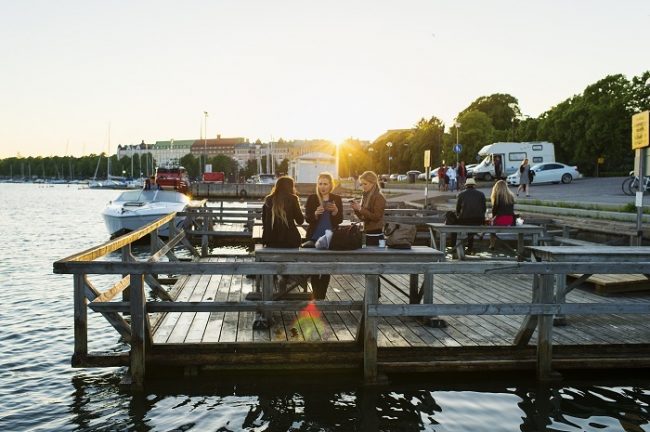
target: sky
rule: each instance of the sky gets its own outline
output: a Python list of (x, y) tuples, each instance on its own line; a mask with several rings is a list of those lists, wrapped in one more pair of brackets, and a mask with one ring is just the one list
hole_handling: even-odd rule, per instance
[(199, 138), (205, 124), (208, 137), (238, 137), (266, 141), (284, 139), (329, 139), (338, 142), (349, 137), (372, 141), (387, 130), (413, 127), (419, 119), (435, 116), (451, 127), (457, 114), (478, 97), (505, 92), (518, 98), (522, 114), (535, 117), (605, 76), (620, 73), (630, 78), (650, 69), (647, 32), (650, 27), (650, 1), (522, 0), (371, 0), (226, 0), (184, 1), (0, 0), (0, 158), (19, 156), (83, 155), (104, 152), (115, 153), (117, 144), (153, 143), (158, 140)]

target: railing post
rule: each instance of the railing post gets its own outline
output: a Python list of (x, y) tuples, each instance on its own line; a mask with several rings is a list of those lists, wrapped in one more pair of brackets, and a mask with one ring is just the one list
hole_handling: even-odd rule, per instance
[(374, 305), (378, 303), (378, 295), (379, 275), (366, 275), (366, 287), (365, 291), (363, 313), (366, 317), (362, 321), (364, 324), (363, 340), (364, 354), (364, 382), (367, 384), (372, 384), (377, 382), (378, 375), (377, 368), (377, 317), (368, 315), (369, 306)]
[[(551, 379), (552, 371), (552, 343), (553, 315), (540, 315), (538, 321), (537, 361), (537, 375), (539, 380), (543, 381), (547, 381)], [(552, 304), (554, 300), (553, 289), (553, 279), (554, 275), (550, 274), (540, 275), (540, 304)]]
[(73, 364), (77, 362), (87, 355), (88, 350), (87, 345), (87, 313), (85, 289), (85, 281), (84, 274), (76, 273), (74, 275), (74, 353)]
[(131, 341), (130, 364), (132, 383), (136, 388), (142, 388), (144, 384), (145, 373), (146, 345), (145, 331), (146, 329), (146, 301), (144, 289), (143, 274), (130, 274), (130, 281), (132, 289), (130, 305), (131, 321)]
[(208, 238), (207, 231), (209, 231), (210, 223), (210, 219), (212, 214), (206, 211), (205, 210), (203, 221), (203, 231), (206, 232), (202, 235), (201, 256), (206, 258), (208, 255)]
[[(131, 242), (121, 248), (121, 253), (122, 263), (132, 262), (132, 255)], [(126, 287), (122, 292), (122, 297), (123, 301), (129, 301), (130, 297), (130, 287)], [(122, 274), (122, 277), (128, 276), (126, 274)]]

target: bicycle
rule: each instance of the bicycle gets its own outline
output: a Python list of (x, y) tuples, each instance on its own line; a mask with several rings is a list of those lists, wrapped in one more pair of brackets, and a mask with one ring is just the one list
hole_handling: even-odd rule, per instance
[[(621, 187), (625, 195), (631, 196), (635, 195), (637, 191), (641, 191), (640, 186), (640, 182), (638, 176), (630, 176), (624, 180)], [(646, 194), (650, 192), (650, 176), (645, 176), (643, 183), (643, 193)]]

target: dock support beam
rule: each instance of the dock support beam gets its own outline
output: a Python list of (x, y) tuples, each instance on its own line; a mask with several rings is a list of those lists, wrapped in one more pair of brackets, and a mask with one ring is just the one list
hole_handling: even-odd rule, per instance
[[(537, 361), (537, 376), (540, 381), (549, 381), (552, 377), (552, 347), (553, 315), (540, 315), (538, 321)], [(550, 304), (554, 302), (553, 283), (554, 275), (547, 274), (539, 275), (540, 281), (540, 303), (545, 304)]]
[(79, 360), (79, 357), (85, 357), (88, 351), (87, 342), (87, 313), (85, 289), (85, 275), (77, 272), (74, 276), (74, 355), (73, 364)]
[(146, 301), (144, 289), (144, 278), (142, 274), (130, 274), (131, 292), (130, 310), (131, 316), (131, 340), (130, 365), (132, 384), (136, 389), (142, 388), (144, 384), (145, 373), (146, 343), (146, 311), (145, 309)]
[(373, 384), (377, 382), (378, 375), (377, 368), (377, 325), (378, 317), (368, 315), (369, 305), (374, 305), (378, 303), (378, 297), (379, 275), (366, 275), (366, 287), (365, 291), (363, 313), (365, 320), (361, 320), (364, 324), (363, 338), (364, 362), (364, 382), (367, 384)]

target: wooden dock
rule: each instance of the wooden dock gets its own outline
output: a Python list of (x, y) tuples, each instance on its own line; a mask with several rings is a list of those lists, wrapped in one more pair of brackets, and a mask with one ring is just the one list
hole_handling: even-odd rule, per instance
[[(135, 385), (143, 386), (147, 370), (172, 367), (190, 371), (234, 369), (268, 371), (306, 369), (358, 370), (366, 382), (374, 384), (382, 373), (509, 370), (531, 370), (541, 379), (551, 379), (556, 371), (572, 369), (650, 367), (650, 296), (643, 293), (627, 293), (604, 297), (580, 288), (571, 290), (562, 302), (555, 298), (553, 277), (573, 273), (650, 274), (650, 262), (434, 262), (430, 264), (353, 262), (322, 263), (254, 262), (251, 257), (204, 256), (194, 249), (186, 231), (174, 232), (172, 214), (142, 229), (53, 263), (55, 273), (73, 274), (75, 325), (75, 344), (72, 362), (75, 367), (130, 366), (130, 377)], [(311, 302), (288, 297), (279, 301), (249, 301), (247, 295), (256, 290), (255, 277), (246, 276), (299, 275), (307, 273), (333, 274), (326, 301)], [(130, 345), (125, 352), (91, 352), (88, 348), (88, 313), (100, 313), (117, 332), (107, 337), (120, 337)], [(432, 304), (410, 304), (407, 296), (411, 273), (434, 277)], [(151, 258), (138, 262), (130, 252), (131, 243), (149, 234), (152, 239)], [(106, 288), (93, 285), (88, 275), (114, 275), (116, 281)], [(273, 319), (268, 329), (252, 328), (255, 315), (269, 312)], [(421, 317), (443, 317), (447, 327), (431, 328)], [(155, 230), (167, 224), (171, 230), (167, 244), (158, 239)], [(192, 261), (178, 259), (173, 250), (181, 246), (191, 250)], [(162, 286), (157, 275), (176, 275), (171, 290)], [(114, 251), (122, 251), (119, 263), (97, 260)], [(555, 315), (567, 315), (567, 326), (552, 327)], [(201, 226), (203, 215), (187, 226)], [(151, 295), (145, 295), (145, 286), (151, 287)]]

